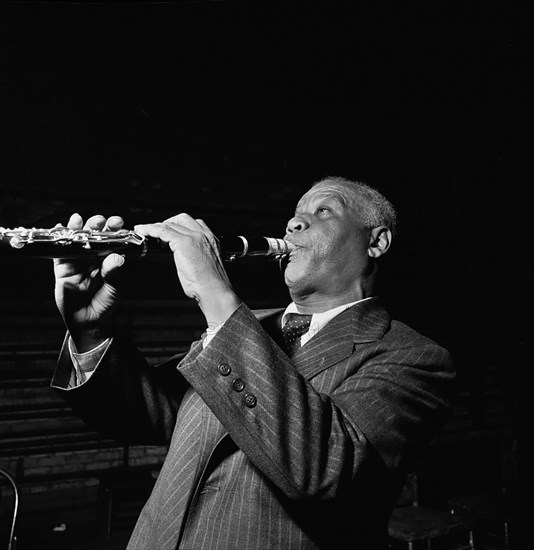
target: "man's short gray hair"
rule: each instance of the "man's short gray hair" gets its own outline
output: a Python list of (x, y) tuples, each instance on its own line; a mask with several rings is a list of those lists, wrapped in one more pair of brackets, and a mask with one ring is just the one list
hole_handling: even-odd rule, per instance
[(321, 183), (343, 184), (349, 186), (354, 195), (357, 205), (360, 209), (360, 213), (362, 221), (366, 227), (371, 228), (382, 226), (387, 227), (394, 236), (397, 223), (397, 214), (392, 204), (378, 191), (374, 188), (363, 182), (353, 181), (346, 178), (335, 176), (329, 176), (313, 183), (312, 187)]

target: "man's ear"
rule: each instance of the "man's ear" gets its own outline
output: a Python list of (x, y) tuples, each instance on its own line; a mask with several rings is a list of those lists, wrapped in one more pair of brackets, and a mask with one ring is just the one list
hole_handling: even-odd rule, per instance
[(375, 259), (386, 253), (390, 246), (391, 245), (392, 237), (391, 231), (385, 226), (380, 226), (372, 229), (370, 234), (369, 241), (368, 254), (370, 257)]

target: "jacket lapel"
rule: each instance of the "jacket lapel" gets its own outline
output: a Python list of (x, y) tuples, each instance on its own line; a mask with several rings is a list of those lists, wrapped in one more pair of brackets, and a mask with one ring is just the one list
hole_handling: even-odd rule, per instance
[[(382, 337), (390, 325), (390, 317), (378, 298), (375, 297), (356, 304), (337, 316), (331, 321), (294, 354), (292, 361), (297, 370), (309, 380), (324, 370), (338, 363), (352, 354), (356, 345), (376, 341)], [(268, 334), (280, 345), (281, 337), (280, 321), (284, 308), (279, 309), (259, 310), (254, 312), (256, 316)]]
[(357, 304), (338, 315), (297, 351), (293, 357), (293, 361), (298, 371), (309, 380), (320, 372), (345, 359), (353, 353), (356, 345), (375, 341), (383, 336), (389, 326), (390, 320), (389, 315), (381, 305), (378, 298), (373, 298)]

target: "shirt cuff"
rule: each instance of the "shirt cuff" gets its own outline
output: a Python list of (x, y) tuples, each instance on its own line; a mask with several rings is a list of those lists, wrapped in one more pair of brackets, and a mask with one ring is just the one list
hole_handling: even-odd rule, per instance
[(107, 339), (96, 347), (86, 352), (80, 353), (74, 350), (77, 348), (69, 335), (68, 340), (68, 348), (71, 359), (74, 366), (74, 380), (70, 379), (76, 387), (86, 382), (94, 372), (98, 364), (107, 350), (112, 340), (112, 337)]
[(212, 323), (214, 324), (209, 324), (204, 336), (202, 346), (203, 344), (203, 349), (205, 349), (209, 343), (215, 336), (220, 329), (221, 329), (224, 324), (225, 323), (219, 324)]

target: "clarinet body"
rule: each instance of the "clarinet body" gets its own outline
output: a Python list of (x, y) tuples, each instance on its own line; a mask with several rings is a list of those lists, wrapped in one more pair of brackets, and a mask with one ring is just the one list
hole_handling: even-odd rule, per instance
[[(147, 238), (130, 230), (123, 229), (115, 231), (75, 230), (59, 226), (51, 229), (27, 228), (6, 229), (0, 226), (0, 256), (16, 258), (47, 258), (70, 259), (82, 257), (101, 257), (114, 253), (141, 258), (147, 255), (169, 253), (170, 250), (166, 244), (156, 239)], [(283, 239), (259, 236), (218, 236), (222, 257), (227, 261), (232, 261), (238, 258), (251, 257), (267, 257), (279, 259), (289, 254), (291, 245)]]

